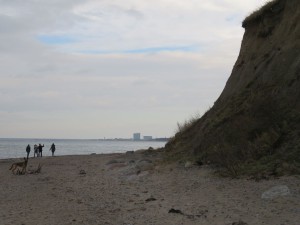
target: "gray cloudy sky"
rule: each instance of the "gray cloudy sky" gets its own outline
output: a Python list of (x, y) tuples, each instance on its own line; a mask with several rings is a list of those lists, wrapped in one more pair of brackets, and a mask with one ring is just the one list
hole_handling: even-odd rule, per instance
[(0, 137), (65, 138), (94, 138), (131, 137), (134, 132), (160, 137), (173, 136), (178, 122), (182, 122), (196, 113), (202, 113), (212, 106), (224, 87), (238, 54), (243, 33), (241, 23), (245, 16), (264, 4), (267, 0), (125, 0), (0, 0)]

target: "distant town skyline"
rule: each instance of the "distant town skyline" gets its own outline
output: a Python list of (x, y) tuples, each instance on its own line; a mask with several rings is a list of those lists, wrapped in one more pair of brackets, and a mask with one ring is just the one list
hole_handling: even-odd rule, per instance
[(0, 29), (1, 35), (0, 50), (0, 138), (80, 138), (96, 139), (100, 137), (119, 137), (130, 138), (133, 132), (138, 130), (143, 133), (159, 137), (169, 137), (175, 134), (177, 127), (177, 122), (181, 123), (197, 113), (201, 115), (214, 104), (224, 87), (239, 52), (240, 45), (244, 31), (241, 25), (242, 20), (253, 11), (264, 4), (267, 0), (203, 0), (199, 1), (187, 0), (154, 0), (100, 1), (92, 0), (80, 1), (74, 0), (34, 1), (0, 0)]
[(107, 137), (99, 138), (97, 139), (108, 140), (117, 140), (115, 139), (122, 140), (148, 140), (146, 141), (154, 140), (158, 140), (158, 139), (162, 140), (166, 140), (170, 138), (171, 137), (163, 136), (164, 137), (159, 136), (145, 135), (139, 132), (134, 132), (136, 133), (133, 133), (131, 137), (127, 138), (129, 137)]

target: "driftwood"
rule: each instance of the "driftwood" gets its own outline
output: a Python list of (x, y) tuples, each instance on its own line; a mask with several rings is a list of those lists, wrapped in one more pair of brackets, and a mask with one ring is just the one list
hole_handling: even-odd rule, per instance
[(16, 175), (25, 175), (26, 171), (24, 170), (17, 169)]
[(41, 164), (39, 164), (36, 170), (29, 170), (28, 173), (31, 174), (36, 174), (40, 173), (42, 168)]

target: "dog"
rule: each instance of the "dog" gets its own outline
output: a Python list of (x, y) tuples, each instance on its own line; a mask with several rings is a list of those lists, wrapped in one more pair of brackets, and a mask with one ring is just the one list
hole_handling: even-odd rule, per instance
[[(12, 170), (12, 173), (15, 174), (15, 170), (18, 169), (17, 172), (19, 174), (25, 174), (26, 172), (27, 165), (28, 161), (28, 159), (24, 157), (24, 162), (20, 162), (14, 163), (12, 164), (9, 170)], [(21, 171), (17, 168), (21, 168), (22, 169)]]

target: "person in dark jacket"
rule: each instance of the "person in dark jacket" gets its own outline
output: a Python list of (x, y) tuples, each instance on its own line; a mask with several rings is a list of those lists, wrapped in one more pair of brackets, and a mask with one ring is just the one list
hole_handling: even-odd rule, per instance
[(31, 149), (30, 145), (28, 144), (26, 148), (27, 156), (27, 158), (28, 160), (29, 156)]
[(52, 152), (52, 156), (54, 156), (54, 153), (56, 149), (55, 144), (53, 143), (50, 148), (50, 149)]
[(43, 145), (39, 144), (38, 149), (40, 157), (42, 157), (42, 153), (44, 145), (43, 143)]

